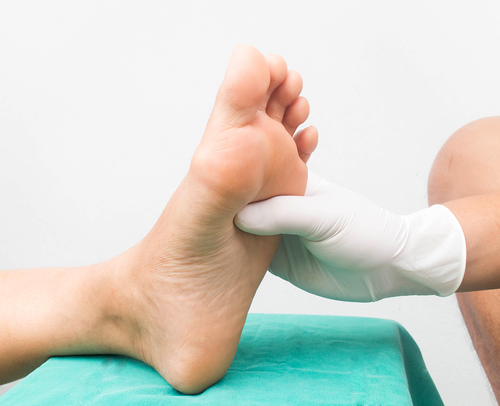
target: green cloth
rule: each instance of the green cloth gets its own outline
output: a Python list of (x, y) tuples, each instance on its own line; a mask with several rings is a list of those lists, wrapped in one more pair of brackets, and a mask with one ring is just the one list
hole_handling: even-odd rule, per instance
[(154, 369), (136, 360), (119, 356), (89, 356), (52, 358), (0, 398), (0, 405), (51, 405), (232, 405), (398, 405), (434, 406), (443, 404), (423, 361), (419, 348), (406, 330), (396, 322), (379, 319), (327, 316), (264, 314), (249, 314), (235, 358), (223, 379), (200, 395), (188, 396), (175, 391)]

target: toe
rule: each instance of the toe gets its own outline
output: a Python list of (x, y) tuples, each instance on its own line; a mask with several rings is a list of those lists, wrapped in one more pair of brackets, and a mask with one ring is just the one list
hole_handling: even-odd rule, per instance
[(309, 104), (306, 98), (302, 97), (299, 97), (292, 102), (292, 103), (286, 110), (283, 117), (283, 125), (290, 135), (294, 134), (298, 126), (305, 122), (309, 114), (310, 109)]
[(266, 96), (269, 88), (271, 79), (269, 67), (265, 57), (255, 48), (249, 45), (239, 45), (232, 54), (223, 82), (219, 89), (214, 110), (224, 118), (226, 126), (240, 126), (248, 124), (255, 116), (257, 110)]
[(303, 162), (306, 163), (317, 146), (318, 140), (318, 132), (316, 128), (312, 126), (310, 126), (297, 133), (294, 137), (295, 142), (297, 147), (298, 153)]
[(269, 100), (266, 111), (269, 116), (277, 121), (282, 122), (286, 110), (299, 95), (302, 90), (302, 78), (297, 72), (289, 70), (283, 81), (278, 88), (274, 91)]
[(260, 107), (262, 110), (266, 110), (268, 102), (276, 88), (282, 84), (285, 79), (287, 75), (287, 65), (285, 60), (281, 56), (273, 54), (269, 54), (266, 58), (270, 74), (270, 84), (268, 89), (266, 95), (262, 101)]

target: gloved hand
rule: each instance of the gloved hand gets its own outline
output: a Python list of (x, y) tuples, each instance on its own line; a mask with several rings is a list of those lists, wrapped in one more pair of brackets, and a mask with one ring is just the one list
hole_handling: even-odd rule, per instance
[(311, 293), (332, 299), (363, 302), (374, 301), (387, 297), (407, 295), (434, 295), (446, 296), (455, 292), (461, 284), (465, 270), (466, 254), (465, 237), (458, 221), (449, 209), (441, 205), (435, 205), (407, 216), (390, 213), (356, 193), (330, 183), (309, 171), (309, 178), (305, 197), (281, 196), (250, 204), (240, 211), (235, 220), (236, 225), (245, 232), (261, 235), (284, 234), (270, 267), (272, 273)]

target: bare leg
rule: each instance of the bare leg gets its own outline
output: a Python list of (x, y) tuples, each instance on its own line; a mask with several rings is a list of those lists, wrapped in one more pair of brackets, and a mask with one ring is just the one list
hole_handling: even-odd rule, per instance
[[(465, 126), (452, 135), (442, 148), (435, 160), (429, 179), (429, 204), (442, 203), (470, 196), (479, 196), (494, 193), (500, 191), (500, 117), (493, 117), (476, 121)], [(487, 290), (477, 292), (457, 293), (457, 300), (474, 345), (498, 401), (500, 402), (500, 290)]]
[(240, 45), (233, 54), (203, 138), (195, 153), (188, 173), (172, 197), (154, 228), (140, 243), (121, 255), (102, 264), (83, 268), (13, 271), (0, 272), (0, 383), (21, 377), (52, 355), (99, 353), (119, 353), (137, 358), (152, 366), (177, 389), (186, 393), (198, 393), (220, 379), (227, 370), (234, 356), (249, 307), (279, 243), (279, 236), (261, 237), (242, 232), (232, 223), (236, 213), (248, 203), (281, 194), (304, 194), (307, 178), (306, 160), (316, 145), (317, 134), (314, 128), (305, 129), (295, 140), (292, 136), (298, 125), (305, 121), (309, 112), (308, 102), (300, 96), (302, 82), (299, 74), (287, 70), (284, 60), (276, 56), (265, 57), (252, 47)]

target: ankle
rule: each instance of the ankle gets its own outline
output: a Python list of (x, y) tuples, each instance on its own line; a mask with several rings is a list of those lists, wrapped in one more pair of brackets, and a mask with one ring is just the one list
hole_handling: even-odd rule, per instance
[(105, 262), (95, 265), (95, 300), (97, 308), (96, 313), (97, 317), (96, 326), (96, 339), (101, 349), (109, 353), (125, 355), (142, 359), (142, 353), (140, 349), (141, 335), (141, 317), (139, 316), (142, 293), (140, 289), (140, 285), (137, 281), (138, 259), (139, 246), (135, 246), (127, 251)]

